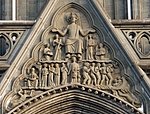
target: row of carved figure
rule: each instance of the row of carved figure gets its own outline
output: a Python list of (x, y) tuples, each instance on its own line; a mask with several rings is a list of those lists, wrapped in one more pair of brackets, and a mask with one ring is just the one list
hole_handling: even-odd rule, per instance
[[(140, 107), (141, 104), (140, 103), (137, 99), (135, 99), (133, 95), (130, 91), (128, 85), (126, 81), (123, 77), (119, 77), (115, 79), (112, 82), (112, 86), (110, 86), (109, 90), (111, 90), (111, 93), (116, 96), (125, 100), (126, 101), (127, 101), (133, 105), (137, 107)], [(13, 107), (24, 101), (28, 98), (29, 98), (33, 97), (36, 92), (34, 89), (29, 90), (23, 89), (20, 88), (20, 89), (17, 94), (13, 97), (11, 101), (12, 107)]]
[[(13, 106), (13, 107), (26, 100), (26, 99), (35, 96), (32, 94), (36, 93), (36, 89), (46, 89), (46, 86), (47, 87), (52, 87), (64, 85), (68, 83), (72, 83), (75, 84), (80, 83), (84, 85), (93, 86), (106, 91), (116, 96), (121, 98), (135, 106), (138, 107), (140, 106), (140, 102), (136, 99), (130, 91), (129, 85), (125, 79), (125, 78), (118, 76), (115, 78), (113, 77), (114, 69), (113, 64), (109, 63), (101, 62), (103, 63), (97, 62), (98, 63), (92, 62), (93, 63), (87, 62), (83, 62), (82, 66), (80, 67), (79, 63), (76, 62), (76, 57), (72, 57), (72, 61), (69, 65), (69, 66), (65, 63), (63, 62), (59, 64), (57, 63), (46, 63), (42, 64), (42, 66), (41, 71), (36, 72), (38, 70), (34, 67), (31, 68), (29, 76), (25, 78), (27, 83), (28, 88), (24, 88), (20, 89), (16, 95), (12, 98), (11, 102)], [(39, 72), (40, 74), (41, 72), (41, 78), (40, 76)], [(50, 89), (51, 88), (47, 88), (48, 89)]]
[[(64, 53), (66, 59), (70, 58), (75, 55), (76, 55), (77, 59), (80, 60), (85, 59), (89, 60), (98, 59), (103, 59), (106, 53), (106, 49), (104, 48), (102, 43), (99, 43), (98, 45), (98, 38), (95, 38), (96, 32), (96, 30), (92, 28), (88, 28), (85, 30), (76, 22), (79, 21), (79, 18), (77, 14), (72, 12), (71, 12), (69, 16), (69, 19), (65, 21), (69, 22), (67, 26), (68, 27), (62, 27), (65, 29), (61, 30), (57, 27), (53, 27), (50, 31), (51, 34), (55, 34), (54, 39), (52, 36), (50, 39), (50, 45), (49, 43), (45, 44), (44, 53), (43, 53), (45, 61), (56, 60), (60, 60), (64, 59), (64, 58), (61, 58), (62, 53)], [(53, 50), (52, 48), (53, 46)], [(63, 50), (65, 51), (62, 51)]]
[[(109, 91), (109, 92), (116, 96), (121, 98), (128, 102), (137, 107), (140, 107), (141, 104), (140, 103), (133, 95), (130, 91), (130, 89), (125, 79), (126, 78), (120, 77), (118, 77), (113, 80), (112, 81), (112, 85), (108, 86), (110, 87), (106, 89), (111, 91)], [(21, 87), (19, 91), (18, 91), (17, 96), (15, 96), (13, 98), (11, 101), (11, 102), (13, 106), (13, 107), (22, 102), (26, 100), (26, 99), (34, 96), (33, 93), (37, 92), (32, 88), (31, 90), (21, 89)], [(89, 63), (85, 63), (87, 67), (88, 64)], [(63, 66), (66, 64), (62, 63)], [(35, 68), (32, 68), (33, 72), (34, 71), (33, 69)], [(66, 69), (66, 65), (64, 68)], [(18, 97), (17, 97), (18, 95), (19, 96), (19, 100)], [(67, 79), (66, 82), (67, 84)], [(86, 79), (85, 77), (84, 79)]]
[[(107, 57), (108, 51), (106, 46), (98, 42), (100, 38), (95, 37), (97, 34), (96, 30), (92, 28), (86, 28), (86, 29), (79, 25), (80, 21), (79, 15), (74, 12), (70, 12), (68, 20), (66, 20), (67, 24), (59, 28), (63, 28), (62, 30), (54, 26), (49, 32), (50, 36), (50, 42), (47, 42), (41, 49), (43, 52), (40, 57), (40, 64), (37, 68), (36, 66), (31, 67), (30, 71), (23, 81), (25, 85), (20, 88), (11, 100), (11, 105), (15, 106), (23, 102), (29, 98), (34, 97), (34, 95), (38, 95), (41, 90), (42, 93), (46, 89), (50, 89), (57, 86), (65, 85), (69, 83), (76, 84), (84, 84), (81, 86), (87, 86), (96, 87), (108, 92), (127, 101), (132, 104), (139, 108), (140, 102), (136, 100), (131, 92), (127, 82), (124, 77), (119, 76), (115, 76), (115, 71), (114, 66), (111, 62), (107, 61)], [(95, 62), (93, 61), (100, 60), (104, 59), (108, 62), (101, 62), (103, 61)]]
[(76, 57), (72, 57), (72, 62), (68, 64), (64, 63), (61, 63), (61, 65), (57, 63), (48, 63), (50, 64), (44, 63), (42, 66), (42, 67), (39, 72), (41, 73), (41, 76), (38, 72), (37, 74), (34, 67), (31, 68), (29, 76), (26, 79), (26, 80), (28, 87), (52, 87), (57, 86), (61, 84), (74, 83), (81, 83), (85, 85), (89, 85), (100, 86), (104, 85), (105, 86), (110, 86), (113, 79), (112, 74), (113, 70), (113, 66), (110, 62), (109, 64), (104, 62), (103, 63), (99, 63), (91, 62), (93, 63), (85, 62), (84, 62), (82, 66), (76, 61)]
[[(85, 51), (85, 55), (84, 59), (88, 60), (92, 60), (96, 59), (97, 60), (101, 60), (105, 59), (106, 54), (106, 50), (103, 45), (102, 43), (96, 44), (96, 42), (91, 35), (89, 35), (87, 40), (86, 41), (86, 47), (84, 51), (84, 49), (81, 49), (81, 53)], [(62, 52), (64, 52), (62, 48), (65, 44), (62, 43), (60, 38), (59, 37), (57, 33), (56, 36), (54, 40), (53, 41), (53, 45), (51, 46), (49, 44), (45, 44), (45, 46), (43, 50), (43, 61), (59, 60), (61, 60), (65, 58), (62, 58)], [(83, 57), (82, 53), (81, 54), (68, 52), (67, 54), (66, 52), (66, 56), (65, 59), (66, 59), (71, 58), (73, 56), (77, 56), (79, 60), (82, 60), (83, 59), (82, 55)], [(79, 48), (78, 45), (75, 45), (74, 48), (74, 50), (76, 50), (75, 48)], [(53, 46), (53, 49), (49, 48), (52, 47)], [(68, 48), (63, 48), (66, 49)]]

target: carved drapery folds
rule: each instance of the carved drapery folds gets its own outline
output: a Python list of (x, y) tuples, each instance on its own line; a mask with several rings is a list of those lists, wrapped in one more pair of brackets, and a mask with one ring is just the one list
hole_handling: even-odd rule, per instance
[[(136, 107), (140, 107), (140, 103), (130, 90), (130, 87), (125, 78), (121, 73), (123, 69), (121, 69), (120, 64), (111, 56), (113, 55), (106, 43), (102, 42), (104, 38), (97, 35), (100, 34), (99, 30), (95, 28), (86, 20), (86, 16), (74, 8), (70, 8), (61, 14), (59, 19), (56, 14), (54, 21), (54, 25), (47, 28), (43, 33), (40, 43), (36, 45), (33, 54), (32, 60), (29, 60), (25, 65), (24, 70), (27, 71), (16, 79), (18, 80), (14, 82), (14, 85), (19, 85), (17, 90), (11, 95), (11, 101), (7, 107), (7, 109), (11, 109), (15, 107), (26, 100), (39, 94), (45, 91), (55, 88), (66, 85), (82, 85), (98, 89), (109, 93), (128, 102)], [(64, 24), (59, 24), (62, 22)], [(84, 86), (82, 89), (84, 90)]]

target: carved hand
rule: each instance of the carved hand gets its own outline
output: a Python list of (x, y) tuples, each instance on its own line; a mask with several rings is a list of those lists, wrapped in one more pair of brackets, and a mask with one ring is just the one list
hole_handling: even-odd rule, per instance
[(90, 28), (89, 32), (93, 33), (97, 31), (93, 29), (91, 29)]
[(57, 28), (53, 28), (52, 31), (53, 32), (58, 32), (58, 29)]

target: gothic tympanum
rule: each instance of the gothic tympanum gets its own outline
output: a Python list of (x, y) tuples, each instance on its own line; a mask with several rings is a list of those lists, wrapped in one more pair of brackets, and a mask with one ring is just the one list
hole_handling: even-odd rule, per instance
[(42, 92), (61, 86), (69, 84), (73, 84), (73, 85), (77, 84), (84, 85), (102, 90), (124, 100), (137, 107), (139, 107), (140, 103), (132, 93), (130, 90), (130, 87), (126, 80), (122, 75), (121, 72), (117, 72), (122, 69), (118, 67), (120, 65), (115, 63), (117, 62), (110, 56), (111, 54), (108, 47), (106, 46), (104, 42), (99, 42), (101, 38), (97, 35), (97, 31), (91, 27), (86, 30), (82, 26), (77, 23), (77, 21), (81, 21), (78, 14), (74, 12), (70, 12), (68, 16), (68, 21), (64, 20), (69, 23), (64, 27), (64, 30), (60, 30), (57, 26), (52, 27), (49, 30), (49, 34), (53, 34), (49, 38), (45, 44), (40, 45), (40, 48), (37, 55), (41, 55), (38, 60), (29, 65), (30, 67), (26, 68), (28, 72), (25, 74), (23, 74), (23, 78), (20, 78), (21, 86), (19, 90), (13, 95), (10, 103), (9, 108), (12, 108), (27, 100), (41, 92)]

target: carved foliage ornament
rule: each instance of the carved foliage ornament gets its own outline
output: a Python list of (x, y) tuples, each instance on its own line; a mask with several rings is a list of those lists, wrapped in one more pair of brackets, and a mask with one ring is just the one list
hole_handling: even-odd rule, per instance
[[(98, 30), (95, 29), (88, 24), (88, 20), (82, 20), (86, 18), (82, 13), (77, 10), (73, 8), (71, 8), (61, 14), (61, 19), (57, 18), (53, 21), (57, 21), (58, 25), (56, 24), (47, 28), (44, 32), (40, 43), (35, 47), (33, 57), (25, 65), (24, 69), (24, 73), (18, 77), (14, 83), (13, 92), (9, 96), (10, 101), (6, 107), (7, 110), (11, 109), (15, 107), (25, 101), (45, 91), (65, 85), (70, 84), (74, 85), (77, 84), (84, 85), (94, 88), (96, 88), (109, 93), (128, 102), (136, 107), (140, 107), (140, 103), (131, 92), (129, 85), (125, 79), (121, 74), (120, 70), (119, 65), (115, 60), (112, 60), (111, 54), (107, 45), (99, 41), (104, 38), (98, 36)], [(59, 24), (63, 22), (65, 24)]]

